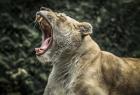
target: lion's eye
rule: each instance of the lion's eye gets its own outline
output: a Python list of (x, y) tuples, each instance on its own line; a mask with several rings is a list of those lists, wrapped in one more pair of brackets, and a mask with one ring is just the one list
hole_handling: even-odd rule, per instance
[(63, 16), (63, 17), (66, 16), (64, 13), (59, 13), (56, 15), (60, 17)]
[(65, 14), (61, 13), (60, 13), (57, 15), (60, 20), (65, 21), (66, 21), (66, 19)]
[(47, 15), (47, 18), (51, 21), (53, 18), (51, 15)]

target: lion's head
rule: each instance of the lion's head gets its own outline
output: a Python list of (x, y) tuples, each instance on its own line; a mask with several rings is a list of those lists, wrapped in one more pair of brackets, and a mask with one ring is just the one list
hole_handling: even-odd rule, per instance
[(41, 10), (36, 13), (36, 20), (40, 27), (43, 33), (42, 39), (42, 43), (40, 47), (39, 48), (35, 48), (36, 54), (39, 60), (44, 63), (49, 62), (53, 60), (54, 60), (59, 57), (64, 53), (70, 54), (74, 52), (75, 52), (75, 50), (79, 48), (82, 42), (83, 37), (91, 33), (92, 33), (92, 27), (89, 23), (85, 22), (81, 22), (77, 21), (74, 19), (62, 13), (53, 12), (52, 10), (43, 7)]

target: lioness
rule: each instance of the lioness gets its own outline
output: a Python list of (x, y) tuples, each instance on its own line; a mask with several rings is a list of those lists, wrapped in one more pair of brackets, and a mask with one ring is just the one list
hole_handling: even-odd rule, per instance
[(42, 63), (46, 63), (50, 62), (53, 64), (53, 68), (50, 75), (48, 79), (48, 83), (46, 87), (43, 95), (140, 95), (140, 59), (128, 58), (124, 58), (118, 57), (111, 53), (104, 51), (102, 51), (98, 45), (96, 43), (90, 36), (92, 32), (92, 25), (86, 22), (80, 22), (62, 13), (53, 12), (52, 10), (43, 7), (41, 10), (36, 13), (36, 20), (38, 23), (40, 27), (43, 32), (42, 43), (41, 47), (35, 49), (37, 57)]

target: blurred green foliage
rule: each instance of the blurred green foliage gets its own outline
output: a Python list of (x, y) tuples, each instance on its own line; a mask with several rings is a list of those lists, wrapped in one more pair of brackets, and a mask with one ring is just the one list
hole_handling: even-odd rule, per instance
[(0, 36), (0, 95), (41, 95), (44, 89), (47, 82), (48, 75), (50, 71), (51, 66), (46, 64), (41, 64), (36, 58), (34, 52), (34, 48), (40, 46), (41, 34), (38, 29), (36, 31), (34, 23), (35, 14), (39, 9), (42, 6), (48, 7), (54, 10), (66, 13), (68, 15), (80, 21), (87, 21), (91, 23), (94, 27), (93, 32), (94, 32), (92, 36), (94, 40), (98, 43), (103, 50), (109, 51), (119, 56), (123, 56), (140, 57), (140, 1), (138, 0), (6, 0), (4, 1), (0, 1), (0, 31), (1, 29)]

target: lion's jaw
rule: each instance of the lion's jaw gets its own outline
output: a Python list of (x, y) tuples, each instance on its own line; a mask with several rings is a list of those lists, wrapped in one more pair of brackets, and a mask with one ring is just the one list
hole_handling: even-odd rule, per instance
[[(37, 52), (38, 47), (36, 50), (37, 58), (43, 63), (54, 62), (58, 60), (59, 58), (65, 54), (70, 54), (74, 53), (75, 50), (80, 46), (81, 42), (81, 37), (80, 32), (78, 32), (74, 25), (76, 25), (80, 23), (75, 20), (61, 13), (57, 13), (50, 11), (42, 10), (38, 12), (37, 13), (37, 21), (38, 23), (42, 23), (45, 20), (47, 20), (46, 23), (49, 23), (50, 26), (52, 30), (51, 29), (52, 35), (52, 42), (50, 46), (45, 50), (43, 50), (39, 52), (39, 50)], [(44, 27), (48, 28), (49, 27), (44, 26)], [(49, 32), (47, 31), (42, 31), (45, 32)], [(43, 45), (44, 47), (44, 43), (43, 41)], [(38, 48), (40, 49), (42, 47)], [(44, 30), (46, 30), (45, 28)], [(40, 25), (41, 27), (41, 24)]]

